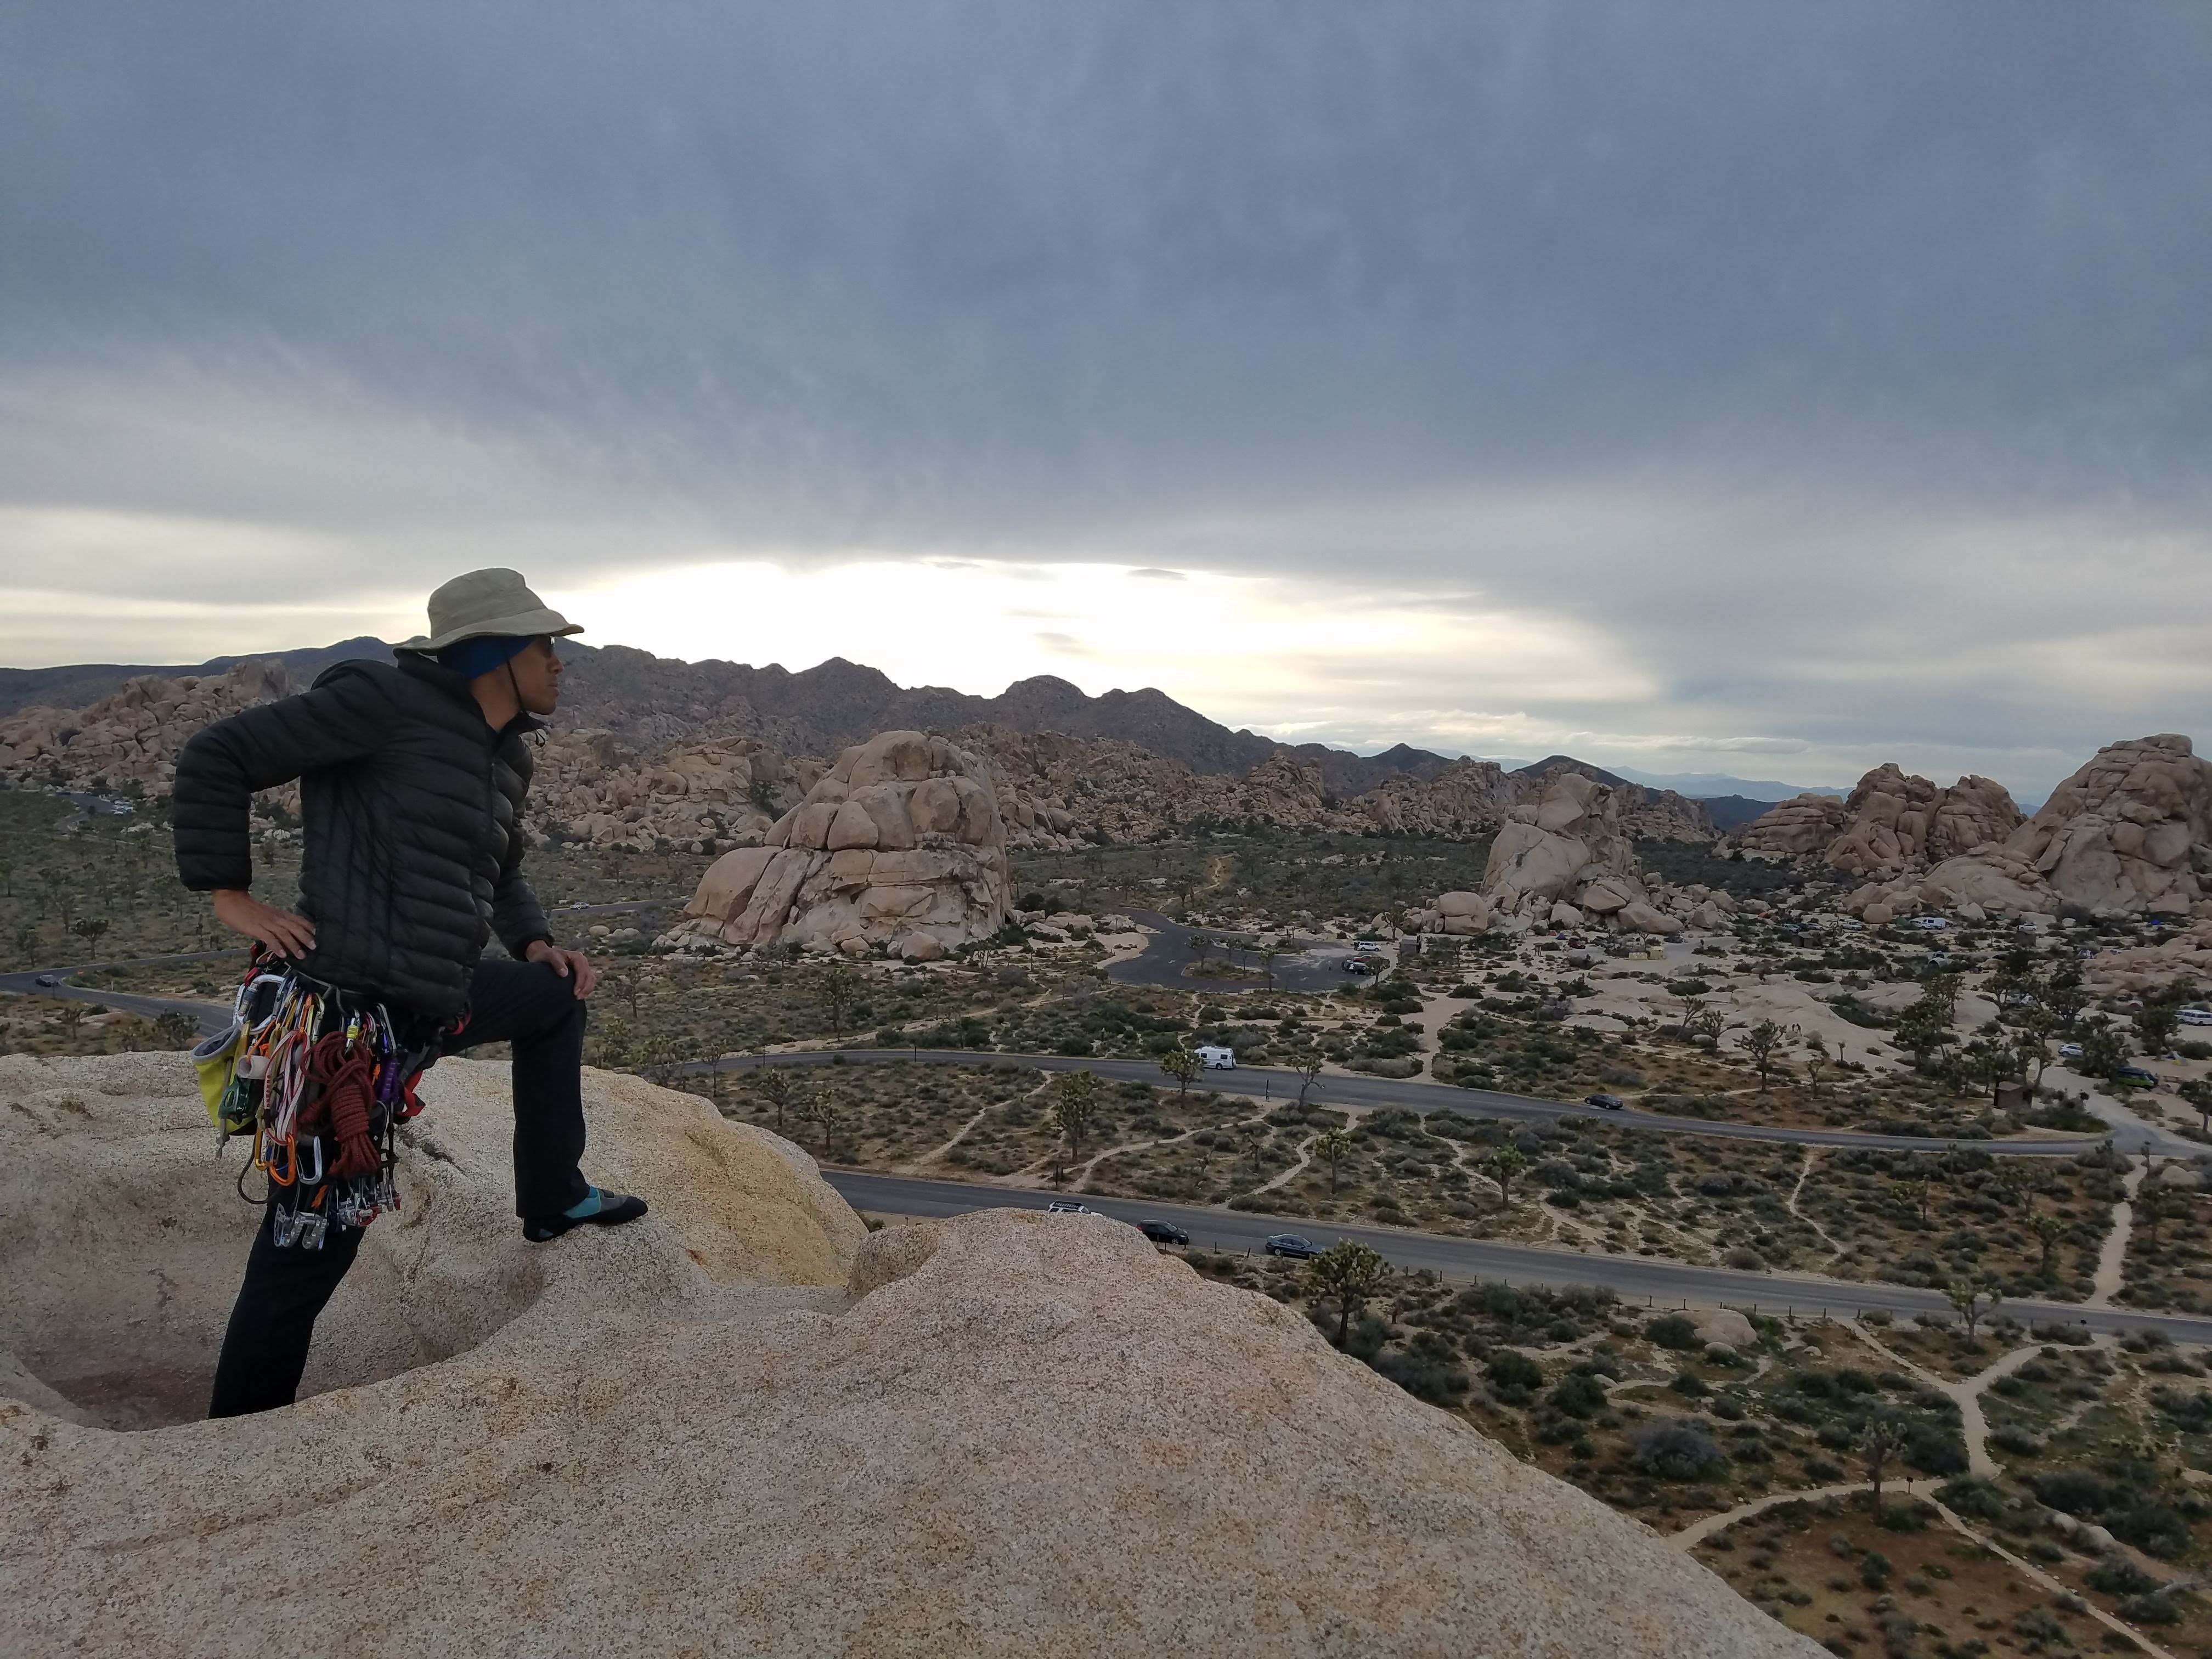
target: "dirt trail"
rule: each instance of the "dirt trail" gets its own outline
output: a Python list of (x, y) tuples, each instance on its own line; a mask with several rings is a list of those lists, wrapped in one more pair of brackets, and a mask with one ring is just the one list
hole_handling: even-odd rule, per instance
[(1799, 1200), (1807, 1180), (1825, 1155), (1821, 1148), (1808, 1146), (1804, 1153), (1799, 1175), (1785, 1205), (1788, 1212), (1811, 1229), (1829, 1248), (1831, 1253), (1822, 1268), (1834, 1262), (1845, 1254), (1845, 1249), (1815, 1220), (1803, 1212), (1799, 1206)]
[(1994, 1479), (2002, 1472), (1986, 1449), (1988, 1426), (1979, 1402), (1981, 1395), (1991, 1383), (2019, 1369), (2039, 1353), (2043, 1345), (2036, 1342), (2008, 1352), (1984, 1370), (1966, 1379), (1946, 1379), (1882, 1343), (1871, 1329), (1853, 1318), (1841, 1322), (1871, 1348), (1932, 1389), (1951, 1399), (1960, 1411), (1962, 1431), (1972, 1474)]
[(2126, 1252), (2131, 1235), (2133, 1215), (2132, 1200), (2148, 1171), (2149, 1163), (2148, 1158), (2142, 1166), (2130, 1170), (2122, 1181), (2127, 1198), (2113, 1206), (2112, 1224), (2100, 1247), (2098, 1265), (2094, 1274), (2092, 1292), (2083, 1304), (2091, 1307), (2109, 1307), (2124, 1285)]
[(952, 1150), (980, 1123), (997, 1103), (987, 1103), (960, 1127), (947, 1141), (896, 1167), (894, 1172), (902, 1175), (912, 1175), (942, 1159)]
[(1315, 1146), (1319, 1137), (1318, 1133), (1309, 1136), (1299, 1145), (1295, 1160), (1290, 1167), (1259, 1187), (1250, 1189), (1255, 1194), (1272, 1191), (1292, 1180), (1310, 1167)]

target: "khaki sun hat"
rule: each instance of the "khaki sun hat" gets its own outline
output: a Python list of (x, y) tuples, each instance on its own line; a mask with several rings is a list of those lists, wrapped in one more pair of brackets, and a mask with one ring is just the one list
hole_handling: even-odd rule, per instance
[(466, 639), (490, 635), (529, 637), (569, 635), (584, 630), (544, 605), (516, 571), (501, 568), (472, 571), (446, 582), (430, 595), (427, 606), (431, 633), (405, 641), (395, 649), (421, 653), (436, 652)]

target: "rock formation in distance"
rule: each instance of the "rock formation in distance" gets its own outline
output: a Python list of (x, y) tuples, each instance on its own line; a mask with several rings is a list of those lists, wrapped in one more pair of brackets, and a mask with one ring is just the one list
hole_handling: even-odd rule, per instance
[(671, 939), (738, 946), (793, 945), (859, 955), (881, 945), (910, 960), (929, 960), (995, 933), (1006, 922), (1011, 878), (1005, 826), (988, 769), (977, 755), (920, 732), (890, 732), (848, 750), (755, 846), (726, 853), (707, 872)]

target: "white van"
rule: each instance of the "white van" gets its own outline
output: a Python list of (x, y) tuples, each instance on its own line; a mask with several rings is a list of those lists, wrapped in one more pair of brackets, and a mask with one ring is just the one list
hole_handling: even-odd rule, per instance
[(2212, 1010), (2198, 1006), (2191, 1006), (2179, 1009), (2178, 1017), (2180, 1023), (2194, 1026), (2212, 1026)]
[(1203, 1069), (1237, 1069), (1237, 1063), (1234, 1049), (1225, 1047), (1200, 1045), (1194, 1051)]

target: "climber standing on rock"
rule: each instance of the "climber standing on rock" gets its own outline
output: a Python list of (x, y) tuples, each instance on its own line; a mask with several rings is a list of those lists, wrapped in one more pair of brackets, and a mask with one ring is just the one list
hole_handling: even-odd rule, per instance
[[(586, 1141), (580, 1082), (586, 1003), (597, 975), (584, 953), (559, 947), (521, 868), (520, 816), (533, 765), (526, 738), (556, 706), (562, 665), (553, 640), (581, 631), (542, 603), (514, 570), (485, 569), (454, 578), (429, 596), (429, 633), (396, 647), (396, 665), (352, 659), (328, 668), (308, 691), (235, 714), (198, 732), (179, 755), (173, 799), (179, 871), (187, 888), (211, 893), (216, 916), (307, 984), (385, 1013), (431, 1054), (503, 1041), (512, 1044), (516, 1206), (526, 1239), (544, 1243), (581, 1224), (617, 1224), (645, 1214), (643, 1200), (589, 1186), (578, 1166)], [(255, 1239), (218, 1363), (210, 1415), (234, 1416), (293, 1402), (317, 1318), (354, 1261), (364, 1229), (322, 1220), (301, 1249), (271, 1200)], [(249, 804), (254, 792), (300, 781), (305, 849), (296, 912), (253, 897)], [(479, 959), (495, 933), (511, 959)]]

